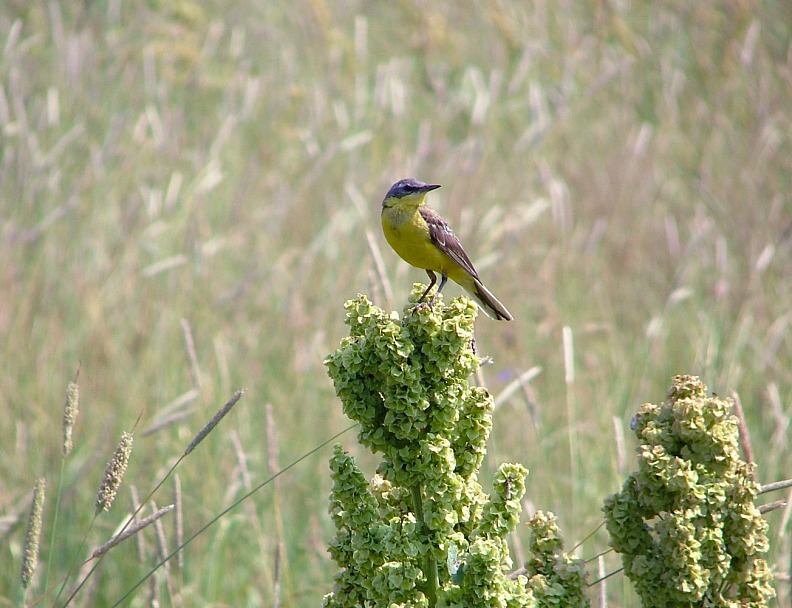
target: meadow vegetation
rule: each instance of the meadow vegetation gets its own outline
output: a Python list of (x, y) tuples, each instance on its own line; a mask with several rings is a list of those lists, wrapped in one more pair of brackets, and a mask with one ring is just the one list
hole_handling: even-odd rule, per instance
[[(245, 395), (154, 496), (158, 509), (179, 497), (181, 527), (187, 537), (269, 476), (349, 426), (322, 362), (345, 335), (344, 302), (363, 292), (379, 307), (402, 311), (413, 282), (426, 277), (396, 258), (379, 232), (379, 202), (392, 181), (409, 176), (444, 185), (429, 198), (454, 227), (487, 284), (516, 317), (511, 323), (476, 320), (476, 352), (493, 357), (477, 378), (496, 397), (493, 427), (483, 465), (485, 489), (502, 461), (529, 468), (523, 509), (554, 511), (568, 548), (589, 561), (590, 581), (621, 566), (608, 544), (601, 504), (636, 467), (630, 421), (642, 403), (663, 401), (674, 374), (695, 374), (719, 396), (740, 398), (760, 484), (792, 476), (789, 430), (792, 407), (792, 4), (784, 0), (745, 2), (452, 2), (192, 2), (26, 2), (0, 2), (0, 411), (0, 604), (18, 598), (26, 521), (36, 480), (46, 478), (38, 568), (26, 595), (32, 602), (113, 535), (223, 403), (243, 387)], [(134, 606), (156, 596), (163, 605), (316, 606), (331, 588), (335, 567), (326, 550), (334, 531), (328, 510), (330, 446), (305, 459), (223, 516), (135, 593)], [(175, 515), (166, 514), (159, 533), (145, 531), (106, 554), (75, 604), (111, 606), (176, 546)], [(790, 508), (768, 512), (769, 562), (781, 606), (789, 604)], [(93, 517), (103, 471), (124, 431), (135, 435), (133, 452), (112, 508)], [(640, 605), (626, 578), (618, 574), (589, 589), (591, 596), (624, 608)], [(63, 457), (62, 404), (79, 367), (79, 404), (69, 456)], [(348, 431), (339, 439), (370, 475), (377, 462)], [(519, 525), (509, 544), (519, 560), (528, 530)], [(446, 300), (460, 292), (449, 284)]]

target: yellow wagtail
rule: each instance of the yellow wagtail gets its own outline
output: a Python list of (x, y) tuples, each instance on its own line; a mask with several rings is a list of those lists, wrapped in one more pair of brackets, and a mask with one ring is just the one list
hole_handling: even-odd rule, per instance
[(436, 273), (440, 273), (441, 279), (437, 292), (429, 303), (430, 308), (450, 277), (476, 299), (487, 316), (499, 320), (512, 320), (513, 316), (482, 283), (474, 266), (447, 222), (434, 210), (425, 205), (425, 197), (429, 191), (439, 188), (440, 184), (428, 184), (409, 178), (396, 182), (388, 191), (383, 201), (381, 219), (383, 231), (388, 242), (400, 257), (411, 265), (425, 270), (430, 278), (430, 284), (419, 300), (419, 306), (437, 281)]

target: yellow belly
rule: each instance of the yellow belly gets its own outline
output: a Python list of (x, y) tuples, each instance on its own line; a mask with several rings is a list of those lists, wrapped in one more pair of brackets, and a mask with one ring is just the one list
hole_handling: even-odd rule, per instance
[(384, 208), (382, 215), (382, 228), (387, 241), (397, 254), (404, 260), (415, 267), (442, 273), (448, 273), (457, 266), (454, 262), (439, 250), (431, 241), (427, 224), (420, 216), (417, 206), (406, 212), (393, 208)]

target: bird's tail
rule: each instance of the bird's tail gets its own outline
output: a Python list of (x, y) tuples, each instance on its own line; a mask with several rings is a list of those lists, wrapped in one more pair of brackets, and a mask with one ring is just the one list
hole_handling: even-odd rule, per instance
[(480, 280), (474, 278), (473, 284), (469, 286), (465, 286), (470, 295), (479, 303), (482, 310), (488, 317), (498, 320), (505, 320), (509, 321), (513, 319), (512, 315), (508, 310), (483, 284)]

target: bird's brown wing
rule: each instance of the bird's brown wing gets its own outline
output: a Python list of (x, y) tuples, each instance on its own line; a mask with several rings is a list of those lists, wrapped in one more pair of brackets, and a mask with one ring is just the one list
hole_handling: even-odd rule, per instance
[(458, 239), (448, 224), (439, 214), (429, 207), (421, 206), (419, 211), (423, 219), (427, 222), (431, 241), (446, 255), (455, 262), (474, 278), (478, 278), (478, 274), (470, 259), (462, 247)]

